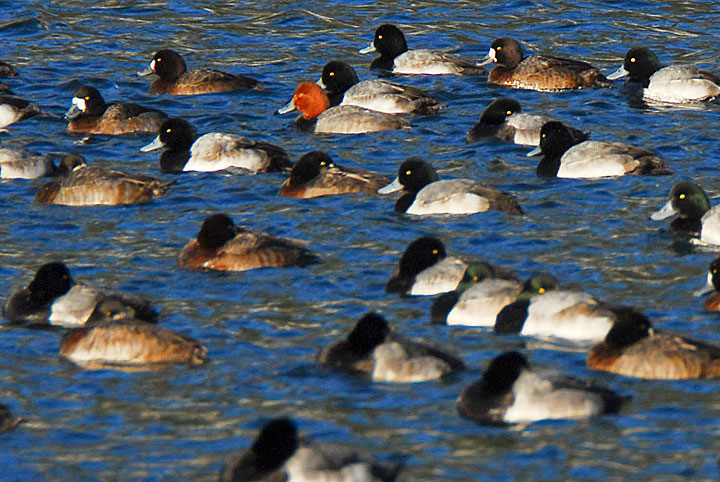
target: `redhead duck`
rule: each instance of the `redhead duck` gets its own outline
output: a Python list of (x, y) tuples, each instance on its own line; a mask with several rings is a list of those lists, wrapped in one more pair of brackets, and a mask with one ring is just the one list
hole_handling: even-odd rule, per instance
[(0, 404), (0, 433), (12, 431), (23, 421), (22, 417), (18, 417), (14, 416), (8, 407), (3, 404)]
[(41, 266), (27, 287), (12, 294), (8, 299), (3, 310), (3, 315), (9, 322), (17, 324), (75, 326), (96, 322), (108, 318), (104, 306), (109, 303), (114, 303), (116, 313), (121, 311), (132, 317), (151, 322), (156, 321), (158, 314), (147, 299), (136, 295), (96, 287), (84, 282), (77, 282), (72, 278), (66, 264), (59, 262), (51, 262)]
[(49, 155), (41, 155), (23, 148), (3, 148), (0, 148), (0, 178), (5, 179), (34, 179), (39, 177), (52, 175), (56, 173), (56, 168)]
[(212, 69), (194, 69), (188, 70), (182, 56), (175, 51), (170, 49), (162, 49), (155, 53), (147, 69), (138, 73), (138, 75), (145, 76), (156, 74), (159, 78), (154, 80), (149, 89), (149, 94), (191, 95), (206, 94), (244, 89), (258, 88), (258, 81), (248, 77)]
[(381, 316), (372, 312), (363, 316), (345, 339), (336, 342), (326, 347), (319, 353), (318, 360), (325, 367), (342, 370), (368, 377), (374, 382), (389, 382), (404, 383), (421, 382), (437, 379), (451, 373), (464, 370), (464, 363), (456, 357), (437, 348), (421, 343), (407, 340), (392, 334), (386, 320)]
[(705, 286), (695, 292), (695, 296), (702, 296), (709, 293), (712, 293), (705, 301), (702, 308), (707, 311), (720, 311), (720, 258), (716, 258), (710, 265), (707, 277), (707, 282)]
[[(427, 296), (443, 293), (454, 290), (462, 280), (469, 263), (461, 258), (447, 255), (444, 244), (438, 238), (431, 236), (423, 236), (410, 243), (399, 260), (398, 270), (392, 274), (386, 286), (386, 292), (414, 296)], [(492, 268), (498, 278), (513, 279), (514, 277), (511, 271), (500, 267), (493, 266)]]
[(698, 67), (694, 65), (673, 65), (662, 68), (657, 56), (647, 47), (634, 47), (627, 52), (622, 66), (607, 78), (613, 80), (629, 75), (629, 83), (639, 84), (642, 88), (642, 97), (647, 100), (659, 102), (679, 103), (703, 101), (712, 99), (720, 95), (720, 75)]
[(248, 140), (238, 135), (221, 133), (209, 133), (198, 137), (193, 128), (188, 122), (180, 118), (168, 118), (159, 128), (159, 134), (153, 142), (140, 149), (143, 153), (165, 147), (165, 151), (160, 155), (159, 164), (161, 172), (176, 173), (191, 171), (210, 172), (236, 168), (255, 174), (262, 172), (278, 172), (292, 166), (287, 153), (284, 149), (269, 143)]
[(457, 402), (458, 411), (464, 417), (485, 425), (503, 425), (533, 422), (548, 419), (582, 419), (598, 415), (618, 413), (622, 406), (628, 399), (608, 389), (591, 384), (587, 382), (561, 375), (553, 371), (539, 369), (532, 366), (524, 355), (518, 352), (512, 351), (503, 353), (491, 360), (481, 379), (463, 390)]
[(522, 48), (518, 42), (511, 38), (499, 38), (494, 40), (487, 56), (482, 64), (497, 63), (490, 73), (487, 82), (516, 88), (550, 92), (571, 89), (596, 86), (601, 87), (608, 87), (613, 86), (598, 69), (587, 63), (575, 60), (548, 56), (534, 55), (524, 58)]
[(17, 70), (9, 63), (5, 61), (0, 61), (0, 77), (18, 77), (20, 76)]
[[(523, 113), (519, 102), (510, 98), (501, 97), (493, 100), (483, 112), (479, 120), (468, 132), (466, 136), (466, 143), (470, 144), (486, 138), (496, 137), (506, 142), (522, 145), (540, 146), (540, 132), (543, 125), (550, 120), (548, 117)], [(576, 140), (580, 142), (587, 139), (587, 134), (577, 129), (570, 127), (570, 131)]]
[(509, 214), (523, 214), (522, 209), (514, 196), (472, 180), (465, 179), (439, 180), (436, 172), (430, 164), (418, 158), (410, 158), (400, 165), (397, 178), (390, 184), (378, 190), (379, 194), (387, 194), (401, 190), (407, 192), (395, 203), (395, 212), (419, 215), (440, 214), (471, 214), (492, 210), (499, 211)]
[(0, 129), (19, 121), (42, 114), (42, 112), (37, 104), (28, 101), (19, 97), (12, 95), (0, 95)]
[(263, 481), (273, 482), (288, 481), (308, 482), (312, 481), (365, 482), (391, 482), (395, 480), (403, 465), (389, 462), (376, 461), (370, 454), (341, 446), (335, 443), (331, 444), (312, 441), (305, 438), (299, 439), (296, 424), (287, 418), (278, 418), (265, 423), (250, 448), (232, 457), (222, 469), (219, 478), (220, 482), (240, 482)]
[(605, 339), (592, 347), (587, 356), (587, 366), (592, 369), (607, 371), (638, 378), (659, 379), (710, 378), (720, 378), (720, 348), (674, 334), (653, 329), (649, 320), (642, 314), (629, 310), (625, 315), (618, 317)]
[(103, 134), (118, 135), (137, 132), (157, 132), (161, 124), (167, 116), (161, 111), (131, 103), (124, 103), (106, 104), (102, 96), (98, 90), (90, 86), (81, 86), (74, 91), (71, 108), (66, 112), (65, 117), (70, 120), (67, 128), (68, 132), (91, 134)]
[(265, 267), (279, 267), (298, 266), (302, 267), (320, 262), (319, 258), (307, 248), (308, 242), (276, 236), (248, 228), (236, 226), (226, 214), (214, 214), (205, 219), (196, 239), (184, 246), (179, 255), (179, 265), (192, 268), (233, 271), (242, 271)]
[(169, 329), (135, 319), (129, 319), (122, 317), (102, 321), (92, 325), (70, 330), (62, 337), (60, 344), (60, 357), (83, 367), (91, 369), (100, 369), (145, 366), (164, 366), (168, 364), (180, 364), (199, 365), (208, 361), (207, 350), (203, 345), (186, 335), (179, 334)]
[(372, 62), (371, 69), (380, 69), (399, 74), (415, 74), (438, 75), (448, 74), (463, 75), (483, 75), (487, 72), (475, 63), (454, 55), (440, 51), (423, 49), (417, 50), (408, 50), (407, 42), (403, 33), (398, 27), (392, 24), (382, 24), (376, 29), (372, 43), (368, 47), (361, 49), (360, 53), (380, 52), (380, 56)]
[(104, 169), (87, 165), (81, 157), (76, 155), (67, 155), (63, 159), (57, 169), (60, 179), (49, 182), (39, 187), (35, 197), (35, 202), (39, 204), (54, 204), (78, 206), (103, 205), (123, 205), (141, 203), (163, 196), (167, 190), (175, 181), (165, 182), (149, 176)]
[(669, 200), (661, 209), (651, 215), (652, 220), (662, 220), (674, 215), (678, 216), (669, 224), (673, 233), (694, 238), (693, 242), (711, 245), (720, 245), (720, 207), (716, 206), (711, 208), (709, 199), (701, 187), (694, 183), (687, 181), (680, 181), (673, 186), (669, 194)]
[(305, 198), (310, 198), (322, 196), (352, 193), (363, 193), (373, 194), (382, 186), (386, 185), (390, 181), (387, 177), (362, 169), (348, 168), (336, 165), (326, 153), (319, 151), (313, 151), (302, 156), (293, 167), (289, 177), (282, 185), (279, 191), (279, 195), (284, 197)]
[(297, 88), (291, 101), (277, 112), (282, 114), (298, 109), (303, 113), (296, 119), (296, 124), (300, 130), (317, 134), (356, 134), (389, 130), (407, 130), (411, 128), (407, 121), (394, 115), (370, 110), (353, 105), (342, 105), (334, 107), (330, 107), (329, 99), (323, 90), (319, 85), (311, 83), (302, 83)]
[(331, 106), (339, 105), (354, 105), (371, 110), (393, 114), (410, 113), (427, 115), (436, 113), (444, 106), (424, 91), (416, 88), (385, 80), (376, 79), (359, 82), (355, 71), (347, 62), (337, 61), (331, 61), (324, 66), (321, 78), (318, 84), (327, 92)]
[(621, 176), (626, 174), (641, 175), (669, 175), (674, 172), (651, 150), (623, 143), (586, 140), (579, 139), (568, 127), (557, 121), (550, 121), (543, 125), (540, 134), (540, 144), (538, 148), (527, 155), (533, 155), (542, 151), (543, 157), (536, 169), (538, 176), (568, 178), (593, 178), (615, 176)]

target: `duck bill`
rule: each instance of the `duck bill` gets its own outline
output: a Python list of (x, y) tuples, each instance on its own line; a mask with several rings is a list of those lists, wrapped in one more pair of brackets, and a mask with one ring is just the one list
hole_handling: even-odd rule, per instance
[(708, 273), (708, 276), (706, 284), (704, 286), (697, 290), (693, 293), (695, 297), (700, 297), (704, 295), (713, 291), (714, 291), (714, 287), (712, 281), (712, 274)]
[(477, 65), (478, 66), (482, 66), (490, 64), (497, 61), (495, 50), (491, 48), (488, 53)]
[(294, 98), (284, 106), (280, 108), (276, 111), (278, 114), (285, 114), (289, 112), (291, 112), (296, 109), (296, 107), (294, 103)]
[(359, 50), (358, 52), (361, 54), (366, 54), (376, 52), (376, 48), (375, 48), (374, 44), (371, 44), (366, 47)]
[(70, 108), (64, 115), (65, 118), (69, 120), (75, 119), (77, 117), (82, 114), (82, 112), (74, 103)]
[(162, 141), (160, 140), (160, 136), (157, 136), (151, 143), (145, 146), (140, 149), (141, 152), (148, 152), (162, 148), (164, 145)]
[(620, 68), (613, 73), (607, 76), (607, 79), (611, 80), (615, 80), (623, 77), (628, 75), (630, 73), (623, 67), (625, 66), (620, 66)]
[(534, 157), (542, 154), (542, 149), (538, 146), (533, 149), (526, 154), (526, 157)]
[(651, 215), (650, 218), (652, 220), (659, 221), (673, 216), (676, 212), (670, 199), (662, 208)]
[(395, 178), (391, 183), (377, 190), (377, 194), (388, 194), (396, 192), (402, 190), (403, 186), (400, 182), (399, 178)]
[(155, 65), (155, 61), (154, 60), (150, 62), (148, 66), (145, 70), (139, 71), (137, 73), (138, 76), (147, 76), (151, 75), (156, 72), (154, 70)]

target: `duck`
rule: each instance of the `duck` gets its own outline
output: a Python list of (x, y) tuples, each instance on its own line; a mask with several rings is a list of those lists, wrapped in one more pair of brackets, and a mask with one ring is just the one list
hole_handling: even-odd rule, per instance
[(136, 319), (128, 318), (124, 315), (99, 322), (92, 325), (70, 329), (62, 336), (60, 344), (60, 358), (89, 369), (101, 369), (143, 366), (147, 368), (164, 366), (171, 364), (201, 365), (208, 361), (207, 348), (188, 336), (157, 325)]
[(402, 190), (406, 193), (396, 201), (395, 212), (417, 215), (444, 214), (452, 214), (456, 215), (477, 213), (493, 210), (516, 215), (522, 215), (523, 211), (515, 196), (469, 179), (438, 180), (438, 175), (432, 166), (424, 160), (414, 157), (403, 162), (398, 169), (398, 175), (393, 182), (378, 190), (378, 194), (388, 194)]
[(361, 482), (392, 482), (402, 469), (402, 464), (375, 460), (370, 454), (333, 443), (325, 443), (298, 437), (297, 423), (287, 418), (276, 418), (264, 423), (253, 443), (249, 448), (231, 457), (222, 468), (219, 477), (219, 482), (284, 481), (297, 481), (301, 482), (318, 481)]
[(164, 151), (160, 156), (159, 163), (160, 171), (166, 173), (177, 173), (193, 171), (212, 172), (236, 168), (251, 174), (270, 172), (280, 172), (292, 166), (287, 153), (283, 148), (269, 143), (249, 140), (238, 135), (213, 132), (198, 137), (192, 125), (182, 118), (173, 117), (167, 119), (159, 126), (158, 135), (153, 142), (141, 148), (141, 152), (148, 152), (165, 147)]
[(88, 165), (82, 157), (74, 154), (70, 154), (63, 157), (56, 170), (59, 179), (51, 181), (39, 187), (36, 193), (34, 201), (38, 204), (54, 204), (74, 206), (113, 205), (127, 205), (147, 202), (162, 196), (175, 181), (163, 181), (146, 175), (134, 174), (116, 170), (110, 170)]
[(524, 58), (522, 47), (518, 41), (504, 36), (493, 41), (487, 55), (480, 65), (494, 63), (498, 64), (491, 71), (488, 77), (488, 82), (515, 88), (549, 92), (588, 87), (611, 87), (612, 83), (596, 68), (585, 62), (569, 59), (549, 56), (533, 55)]
[(710, 265), (708, 272), (706, 285), (698, 290), (694, 294), (698, 297), (711, 293), (704, 302), (703, 307), (704, 311), (720, 311), (720, 258), (716, 258)]
[(517, 334), (525, 336), (560, 339), (582, 344), (590, 344), (602, 340), (607, 334), (615, 321), (620, 317), (634, 315), (634, 308), (618, 306), (601, 300), (585, 292), (556, 289), (558, 284), (557, 280), (551, 277), (551, 281), (542, 285), (541, 290), (531, 284), (525, 287), (522, 294), (513, 302), (504, 307), (497, 315), (493, 331), (497, 334)]
[(107, 104), (98, 90), (91, 86), (84, 85), (77, 88), (73, 93), (72, 104), (70, 108), (65, 114), (65, 118), (70, 121), (67, 127), (68, 132), (88, 134), (98, 134), (119, 135), (138, 132), (157, 132), (167, 115), (159, 110), (142, 106), (132, 103), (121, 103)]
[(297, 109), (303, 113), (294, 121), (298, 129), (304, 132), (319, 134), (357, 134), (390, 130), (408, 130), (412, 128), (408, 121), (395, 115), (371, 110), (353, 105), (341, 105), (330, 108), (330, 102), (328, 97), (321, 87), (316, 84), (307, 82), (299, 84), (291, 101), (286, 105), (278, 110), (281, 115)]
[(344, 167), (336, 165), (327, 153), (320, 151), (312, 151), (303, 155), (293, 167), (288, 178), (280, 187), (279, 196), (295, 198), (312, 198), (321, 196), (354, 193), (376, 194), (378, 189), (391, 181), (385, 176), (362, 169)]
[[(426, 235), (416, 239), (409, 244), (400, 258), (398, 268), (391, 276), (386, 285), (386, 292), (414, 296), (429, 296), (448, 292), (454, 290), (462, 280), (470, 262), (458, 257), (447, 255), (445, 246), (439, 238)], [(509, 270), (501, 267), (493, 266), (491, 268), (497, 277), (505, 279), (514, 279), (514, 274)]]
[(149, 94), (190, 95), (197, 95), (248, 89), (260, 89), (259, 81), (246, 76), (226, 72), (214, 69), (201, 68), (188, 70), (185, 62), (179, 53), (171, 49), (162, 49), (154, 53), (147, 69), (137, 73), (141, 76), (148, 76), (154, 74), (159, 77), (152, 82), (149, 89)]
[(330, 61), (324, 67), (318, 85), (326, 91), (331, 106), (342, 105), (353, 105), (376, 111), (392, 114), (416, 114), (427, 115), (436, 114), (444, 105), (421, 89), (386, 80), (376, 79), (359, 82), (356, 72), (348, 63), (341, 61)]
[(373, 311), (362, 316), (347, 337), (322, 349), (317, 358), (319, 363), (328, 368), (336, 369), (367, 377), (374, 382), (406, 383), (423, 382), (437, 379), (452, 373), (464, 370), (464, 364), (459, 358), (440, 349), (423, 343), (407, 340), (392, 333), (385, 318)]
[(639, 175), (653, 175), (657, 176), (673, 174), (673, 170), (654, 152), (648, 149), (618, 142), (597, 141), (580, 139), (565, 125), (557, 121), (549, 121), (541, 128), (539, 148), (530, 152), (528, 156), (542, 152), (543, 158), (539, 163), (536, 170), (537, 176), (582, 179), (621, 176), (626, 174)]
[(38, 105), (15, 95), (0, 95), (0, 130), (19, 121), (39, 115), (43, 113)]
[(720, 245), (720, 207), (716, 206), (711, 208), (709, 198), (700, 186), (690, 181), (680, 181), (671, 188), (668, 201), (657, 211), (649, 217), (653, 220), (658, 221), (676, 215), (675, 219), (671, 222), (670, 227), (673, 233), (693, 238), (693, 242), (700, 244), (715, 245)]
[(107, 319), (108, 315), (105, 306), (109, 303), (114, 303), (114, 314), (121, 312), (147, 322), (157, 322), (158, 314), (149, 300), (141, 296), (93, 286), (86, 282), (74, 280), (66, 264), (58, 261), (41, 264), (30, 283), (26, 287), (15, 292), (7, 299), (3, 309), (3, 315), (10, 323), (37, 326), (51, 325), (65, 327), (75, 327), (98, 322)]
[(720, 378), (720, 347), (697, 341), (672, 333), (654, 329), (650, 321), (642, 314), (634, 312), (629, 316), (620, 317), (615, 322), (605, 338), (590, 349), (586, 361), (588, 368), (615, 373), (630, 377), (650, 379), (677, 379)]
[(0, 147), (0, 178), (5, 179), (35, 179), (41, 177), (54, 175), (56, 172), (56, 167), (53, 162), (52, 157), (48, 155), (42, 155), (32, 151), (22, 148), (14, 148)]
[(283, 267), (296, 266), (303, 267), (320, 262), (320, 258), (307, 248), (309, 242), (282, 237), (245, 227), (236, 226), (228, 214), (220, 213), (209, 216), (204, 220), (196, 239), (184, 246), (179, 255), (178, 262), (180, 266), (198, 269), (229, 271), (242, 271), (265, 267)]
[[(519, 102), (511, 98), (501, 97), (492, 101), (483, 112), (479, 120), (468, 132), (466, 136), (466, 144), (471, 144), (487, 138), (495, 137), (504, 141), (519, 145), (540, 146), (540, 132), (543, 125), (552, 119), (545, 116), (527, 114), (523, 113)], [(578, 129), (570, 127), (570, 131), (579, 142), (587, 139), (588, 135)]]
[(463, 278), (454, 291), (443, 294), (434, 301), (431, 310), (431, 321), (436, 324), (444, 324), (456, 326), (491, 327), (495, 326), (497, 317), (503, 308), (523, 297), (528, 297), (557, 287), (557, 280), (552, 276), (541, 274), (535, 275), (523, 284), (516, 279), (505, 279), (497, 277), (494, 266), (484, 262), (474, 262), (469, 264)]
[(4, 78), (7, 77), (19, 77), (20, 75), (15, 67), (14, 67), (9, 63), (5, 61), (0, 60), (0, 77)]
[(8, 432), (13, 430), (23, 421), (22, 417), (16, 417), (5, 404), (0, 404), (0, 433)]
[(396, 74), (423, 75), (485, 75), (486, 71), (475, 63), (455, 55), (440, 51), (424, 49), (416, 50), (408, 50), (407, 42), (403, 33), (395, 24), (382, 24), (376, 29), (372, 43), (367, 47), (360, 50), (361, 54), (379, 52), (380, 56), (373, 61), (370, 68), (389, 71)]
[(460, 415), (483, 425), (504, 425), (525, 424), (548, 419), (566, 419), (577, 420), (605, 414), (617, 414), (629, 397), (623, 396), (611, 390), (579, 379), (568, 377), (554, 371), (539, 369), (531, 365), (526, 356), (516, 351), (508, 351), (497, 356), (490, 361), (481, 379), (471, 384), (462, 391), (457, 403), (457, 408)]
[(634, 47), (629, 49), (624, 58), (623, 64), (618, 70), (606, 77), (612, 81), (629, 75), (629, 83), (638, 84), (642, 89), (642, 97), (647, 100), (668, 103), (678, 103), (699, 102), (713, 99), (720, 95), (720, 75), (694, 65), (680, 64), (662, 67), (657, 57), (652, 50), (646, 47)]

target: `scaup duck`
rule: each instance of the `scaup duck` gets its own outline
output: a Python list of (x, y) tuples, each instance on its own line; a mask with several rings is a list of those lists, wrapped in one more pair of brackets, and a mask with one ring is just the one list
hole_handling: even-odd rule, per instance
[(328, 368), (337, 369), (368, 377), (373, 381), (403, 383), (421, 382), (437, 379), (454, 372), (464, 370), (464, 364), (460, 359), (439, 349), (423, 343), (407, 340), (392, 333), (385, 318), (372, 311), (362, 317), (347, 337), (322, 349), (317, 358), (319, 363)]
[(235, 225), (231, 218), (225, 214), (214, 214), (205, 219), (196, 238), (181, 249), (178, 260), (180, 266), (202, 269), (233, 271), (242, 271), (265, 267), (280, 267), (297, 266), (302, 267), (320, 262), (320, 258), (307, 248), (309, 242), (276, 236), (260, 231)]
[(655, 54), (648, 47), (632, 47), (626, 54), (622, 66), (607, 78), (613, 80), (629, 75), (629, 82), (639, 84), (642, 88), (642, 97), (647, 100), (671, 103), (681, 103), (703, 101), (715, 98), (720, 94), (720, 75), (698, 67), (694, 65), (672, 65), (663, 68)]
[(39, 204), (55, 204), (77, 206), (106, 205), (126, 205), (147, 202), (164, 195), (167, 190), (175, 181), (166, 182), (149, 176), (99, 168), (87, 165), (81, 157), (76, 155), (66, 155), (60, 163), (57, 169), (60, 179), (49, 182), (39, 187), (35, 196), (35, 202)]
[(74, 133), (119, 135), (137, 132), (157, 132), (167, 115), (156, 109), (146, 107), (131, 103), (121, 103), (107, 104), (98, 90), (90, 86), (80, 86), (73, 92), (72, 105), (65, 115), (66, 119), (70, 120), (66, 130)]
[(662, 220), (674, 215), (677, 215), (670, 225), (672, 231), (676, 234), (691, 237), (701, 244), (720, 245), (720, 207), (716, 206), (711, 208), (709, 199), (701, 187), (694, 183), (687, 181), (680, 181), (673, 186), (670, 192), (668, 201), (662, 208), (651, 215), (652, 220)]
[(336, 165), (332, 160), (329, 155), (321, 151), (312, 151), (302, 156), (293, 167), (289, 177), (280, 187), (279, 195), (284, 197), (303, 198), (310, 198), (322, 196), (355, 193), (375, 194), (380, 187), (386, 185), (390, 180), (386, 177), (376, 173), (362, 169), (344, 167)]
[[(403, 253), (399, 261), (398, 268), (391, 276), (386, 285), (386, 292), (414, 296), (426, 296), (444, 293), (454, 290), (463, 279), (469, 262), (457, 257), (447, 255), (444, 243), (434, 236), (422, 236), (409, 244)], [(491, 266), (497, 277), (505, 279), (514, 279), (512, 272), (502, 267)]]
[(336, 444), (323, 443), (306, 439), (299, 439), (296, 424), (287, 418), (278, 418), (265, 423), (251, 446), (228, 460), (222, 469), (219, 478), (220, 482), (246, 482), (257, 481), (278, 482), (282, 481), (313, 482), (327, 481), (348, 482), (393, 482), (402, 468), (402, 464), (377, 461), (370, 454)]
[(222, 133), (208, 133), (198, 137), (192, 126), (182, 118), (168, 118), (159, 127), (157, 138), (151, 143), (141, 148), (141, 152), (148, 152), (165, 147), (159, 159), (160, 172), (175, 173), (192, 171), (211, 172), (236, 168), (255, 174), (262, 172), (278, 172), (292, 166), (287, 153), (284, 149), (269, 143), (249, 140), (238, 135)]
[(283, 114), (297, 109), (303, 113), (295, 121), (296, 125), (301, 131), (319, 134), (356, 134), (389, 130), (407, 130), (411, 129), (409, 122), (395, 115), (371, 110), (353, 105), (341, 105), (330, 108), (330, 102), (328, 97), (319, 85), (312, 83), (301, 83), (297, 88), (291, 101), (285, 106), (278, 110), (278, 113)]
[(155, 74), (159, 77), (153, 81), (149, 89), (150, 94), (190, 95), (207, 94), (245, 89), (259, 88), (259, 84), (257, 80), (241, 75), (229, 73), (213, 69), (194, 69), (188, 70), (184, 61), (180, 54), (170, 49), (162, 49), (155, 53), (147, 69), (138, 73), (138, 75), (145, 76)]
[[(548, 117), (523, 113), (519, 102), (511, 98), (501, 97), (492, 101), (484, 111), (479, 120), (468, 132), (466, 136), (466, 143), (470, 144), (489, 137), (496, 137), (504, 141), (520, 145), (538, 146), (540, 142), (540, 132), (543, 125), (552, 119)], [(577, 129), (570, 127), (570, 131), (579, 142), (587, 139), (587, 134)]]
[(23, 421), (22, 417), (15, 417), (8, 407), (3, 404), (0, 404), (0, 433), (12, 431)]
[(14, 95), (0, 95), (0, 130), (16, 122), (42, 114), (40, 107), (36, 104)]
[(702, 296), (709, 293), (713, 293), (708, 296), (703, 305), (703, 309), (707, 311), (720, 311), (720, 258), (716, 258), (710, 265), (707, 277), (707, 281), (705, 286), (695, 292), (695, 296)]
[(536, 171), (539, 176), (582, 179), (615, 176), (621, 176), (626, 174), (643, 175), (669, 175), (674, 172), (651, 150), (623, 143), (590, 140), (582, 141), (565, 125), (557, 121), (550, 121), (543, 125), (540, 134), (540, 147), (527, 155), (533, 155), (542, 151), (543, 158), (538, 165)]
[(636, 312), (620, 318), (614, 323), (604, 340), (592, 347), (587, 356), (587, 366), (592, 369), (611, 372), (637, 378), (660, 379), (720, 378), (720, 347), (689, 339), (675, 334), (653, 329), (649, 319)]
[(440, 214), (471, 214), (493, 210), (511, 214), (524, 214), (515, 196), (485, 185), (479, 182), (467, 179), (439, 180), (436, 172), (430, 164), (418, 158), (410, 158), (400, 165), (397, 178), (390, 184), (377, 191), (381, 194), (387, 194), (401, 190), (407, 192), (395, 203), (395, 212), (419, 215)]
[(494, 329), (496, 334), (515, 334), (547, 338), (558, 338), (582, 343), (595, 342), (604, 338), (616, 320), (624, 316), (629, 316), (635, 313), (634, 309), (610, 304), (599, 300), (588, 293), (553, 289), (557, 286), (557, 279), (555, 283), (546, 289), (532, 291), (532, 288), (527, 289), (512, 303), (507, 305), (498, 313)]
[(123, 312), (128, 315), (151, 323), (157, 320), (158, 314), (147, 299), (140, 296), (92, 286), (84, 282), (77, 282), (72, 278), (66, 265), (60, 261), (43, 264), (26, 287), (12, 294), (8, 299), (3, 310), (3, 316), (9, 321), (16, 324), (74, 326), (89, 324), (106, 319), (108, 315), (105, 307), (110, 302), (114, 303), (114, 313)]
[(380, 56), (372, 62), (371, 69), (380, 69), (399, 74), (413, 74), (436, 75), (450, 74), (459, 75), (483, 75), (487, 72), (475, 63), (452, 54), (436, 50), (421, 49), (417, 50), (408, 50), (407, 42), (403, 33), (398, 27), (392, 24), (382, 24), (376, 29), (372, 43), (368, 47), (361, 49), (359, 53), (366, 53), (379, 52)]
[(10, 148), (2, 147), (0, 150), (0, 178), (5, 179), (34, 179), (39, 177), (52, 175), (56, 173), (56, 168), (52, 161), (51, 156), (47, 155), (41, 155), (23, 148)]
[(493, 425), (502, 425), (526, 423), (549, 419), (581, 419), (604, 414), (616, 414), (628, 398), (620, 395), (608, 389), (583, 381), (565, 376), (553, 371), (538, 369), (532, 366), (524, 355), (514, 350), (502, 354), (491, 360), (481, 379), (463, 390), (458, 400), (457, 409), (462, 416), (482, 424)]
[(169, 329), (135, 319), (117, 317), (88, 326), (73, 329), (64, 334), (60, 343), (60, 357), (83, 367), (91, 369), (102, 369), (144, 366), (146, 368), (164, 366), (171, 364), (180, 364), (199, 365), (208, 361), (207, 350), (203, 345), (186, 335), (177, 333)]
[(489, 73), (488, 82), (515, 88), (549, 92), (593, 86), (608, 87), (613, 86), (599, 70), (586, 62), (549, 56), (533, 55), (524, 58), (521, 45), (514, 39), (505, 37), (494, 40), (486, 57), (481, 65), (492, 63), (499, 64)]
[(327, 92), (331, 106), (340, 105), (354, 105), (371, 110), (393, 114), (407, 113), (428, 115), (436, 113), (444, 106), (424, 91), (417, 88), (385, 80), (376, 79), (359, 82), (356, 72), (348, 63), (340, 61), (331, 61), (324, 66), (319, 84)]

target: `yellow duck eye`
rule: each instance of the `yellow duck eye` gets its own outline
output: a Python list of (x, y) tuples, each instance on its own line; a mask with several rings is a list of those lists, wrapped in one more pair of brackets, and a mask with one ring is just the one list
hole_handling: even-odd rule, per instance
[(500, 46), (499, 45), (496, 49), (496, 51), (498, 51), (502, 50), (502, 47)]
[(170, 133), (173, 131), (171, 130), (173, 129), (169, 128), (167, 130), (166, 128), (166, 133)]
[(682, 193), (677, 197), (682, 200), (686, 198), (686, 194)]
[(507, 112), (506, 110), (506, 115), (509, 116), (513, 114), (514, 113), (510, 110), (508, 110)]
[(330, 72), (329, 75), (331, 77), (335, 75), (335, 73), (334, 72)]
[(434, 249), (433, 252), (434, 255), (436, 255), (440, 252), (436, 249)]
[(478, 277), (477, 276), (473, 276), (473, 281), (478, 281)]
[(86, 96), (85, 99), (86, 101), (90, 100), (90, 96)]
[(378, 36), (378, 40), (380, 40), (384, 38), (382, 37), (384, 36), (380, 35)]
[(412, 171), (410, 170), (408, 170), (404, 173), (408, 176), (411, 175)]
[(636, 57), (635, 59), (634, 57), (630, 59), (630, 61), (631, 63), (635, 63), (636, 61)]
[(542, 288), (542, 287), (538, 289), (538, 293), (540, 294), (544, 294), (546, 292), (545, 288)]

